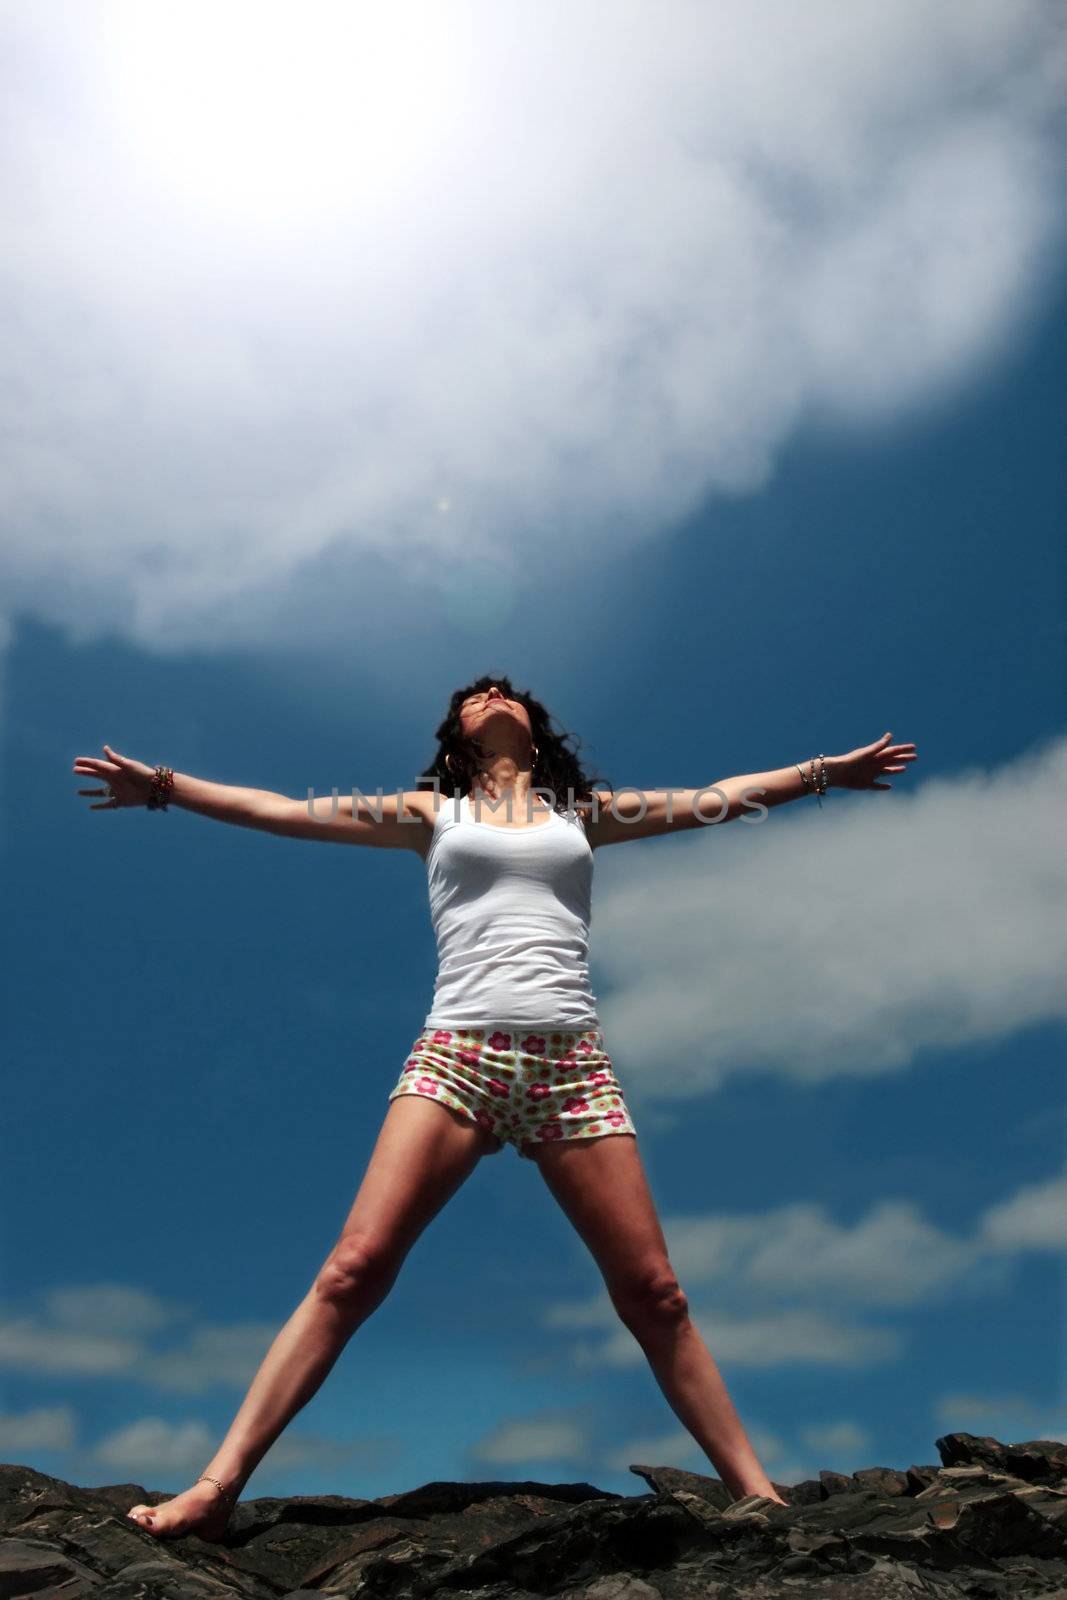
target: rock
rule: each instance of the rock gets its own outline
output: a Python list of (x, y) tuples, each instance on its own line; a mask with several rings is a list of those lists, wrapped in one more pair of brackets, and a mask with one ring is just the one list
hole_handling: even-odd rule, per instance
[(920, 1492), (936, 1480), (940, 1469), (933, 1465), (925, 1465), (919, 1466), (913, 1465), (907, 1469), (905, 1476), (907, 1480), (907, 1493), (915, 1494)]
[(74, 1559), (44, 1543), (9, 1538), (0, 1543), (0, 1600), (10, 1600), (14, 1596), (56, 1594), (73, 1597), (88, 1594), (97, 1582), (97, 1576)]
[(976, 1465), (988, 1467), (1013, 1477), (1048, 1483), (1062, 1481), (1067, 1472), (1067, 1445), (1057, 1441), (1037, 1440), (1006, 1446), (993, 1438), (957, 1433), (947, 1435), (935, 1441), (944, 1466)]
[(697, 1497), (721, 1510), (726, 1508), (733, 1498), (720, 1480), (708, 1476), (666, 1466), (656, 1467), (632, 1464), (629, 1470), (645, 1479), (656, 1493), (671, 1493), (678, 1490)]
[(909, 1486), (907, 1474), (888, 1468), (869, 1468), (858, 1471), (852, 1475), (853, 1482), (862, 1488), (870, 1487), (886, 1495), (904, 1495), (909, 1493)]
[(1057, 1600), (1067, 1600), (1067, 1445), (1044, 1439), (1011, 1444), (967, 1434), (950, 1434), (936, 1441), (941, 1466), (869, 1467), (848, 1475), (827, 1469), (795, 1486), (775, 1486), (788, 1505), (755, 1494), (735, 1500), (718, 1478), (665, 1466), (633, 1465), (650, 1491), (627, 1497), (581, 1483), (435, 1481), (371, 1501), (334, 1495), (241, 1501), (222, 1544), (209, 1544), (193, 1536), (159, 1541), (124, 1516), (132, 1502), (155, 1504), (171, 1496), (133, 1484), (83, 1488), (18, 1465), (0, 1466), (0, 1600), (305, 1600), (330, 1595), (347, 1600), (542, 1600), (826, 1600)]

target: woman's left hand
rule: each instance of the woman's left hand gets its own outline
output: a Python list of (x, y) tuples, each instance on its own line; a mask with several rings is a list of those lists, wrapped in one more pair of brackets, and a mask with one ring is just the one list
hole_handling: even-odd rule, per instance
[(891, 790), (891, 783), (877, 781), (882, 774), (904, 772), (907, 764), (917, 759), (915, 743), (889, 744), (892, 735), (888, 732), (874, 743), (855, 749), (844, 756), (825, 757), (829, 788), (866, 789)]

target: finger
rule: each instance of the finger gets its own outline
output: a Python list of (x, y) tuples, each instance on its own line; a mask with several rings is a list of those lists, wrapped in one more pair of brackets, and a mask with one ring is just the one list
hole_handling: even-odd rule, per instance
[(80, 771), (80, 775), (101, 776), (105, 774), (117, 774), (122, 770), (117, 764), (96, 758), (81, 758), (84, 764), (80, 769), (76, 768), (75, 771)]
[(859, 749), (856, 754), (862, 755), (883, 754), (886, 741), (891, 738), (891, 733), (886, 733), (879, 738), (868, 745)]
[(118, 804), (117, 800), (110, 800), (97, 803), (90, 806), (89, 810), (104, 809), (114, 809)]
[(108, 791), (105, 789), (83, 789), (76, 792), (78, 795), (86, 797), (97, 797), (107, 795)]
[(110, 746), (105, 743), (103, 747), (111, 759), (119, 763), (126, 762), (127, 758), (116, 753)]

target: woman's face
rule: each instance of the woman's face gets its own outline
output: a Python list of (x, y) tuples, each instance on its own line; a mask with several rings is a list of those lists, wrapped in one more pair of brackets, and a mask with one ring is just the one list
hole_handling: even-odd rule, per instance
[(488, 738), (490, 734), (497, 739), (524, 733), (528, 739), (533, 735), (528, 712), (521, 702), (508, 698), (498, 686), (490, 685), (488, 689), (469, 695), (460, 707), (460, 721), (464, 737)]

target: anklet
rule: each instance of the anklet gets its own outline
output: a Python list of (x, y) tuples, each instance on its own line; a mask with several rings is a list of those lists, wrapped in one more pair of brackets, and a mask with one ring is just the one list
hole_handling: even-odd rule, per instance
[(235, 1503), (233, 1494), (229, 1491), (215, 1478), (205, 1474), (198, 1478), (197, 1482), (202, 1481), (209, 1481), (216, 1485), (225, 1499), (232, 1505)]

